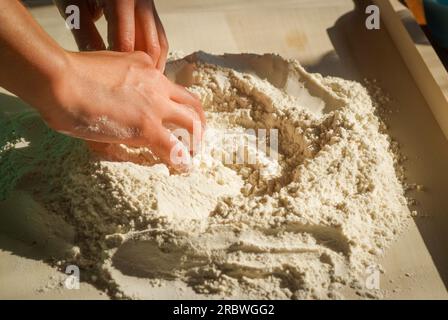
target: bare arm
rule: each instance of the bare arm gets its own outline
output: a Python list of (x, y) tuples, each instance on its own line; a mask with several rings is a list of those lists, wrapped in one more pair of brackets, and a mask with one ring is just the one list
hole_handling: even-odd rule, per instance
[[(182, 169), (171, 160), (170, 153), (178, 142), (166, 128), (167, 124), (174, 124), (189, 131), (196, 136), (201, 136), (205, 120), (200, 101), (182, 87), (170, 82), (156, 66), (150, 56), (142, 52), (125, 53), (105, 51), (85, 52), (81, 53), (67, 52), (51, 39), (18, 1), (0, 0), (0, 85), (34, 106), (51, 127), (63, 133), (88, 140), (107, 143), (121, 143), (137, 146), (148, 146), (165, 162)], [(195, 128), (200, 128), (199, 132), (193, 132)]]
[(50, 96), (51, 84), (58, 80), (56, 76), (62, 71), (66, 63), (66, 58), (63, 51), (36, 22), (19, 1), (0, 0), (0, 86), (1, 86), (14, 93), (31, 104), (40, 105), (50, 102), (44, 100)]

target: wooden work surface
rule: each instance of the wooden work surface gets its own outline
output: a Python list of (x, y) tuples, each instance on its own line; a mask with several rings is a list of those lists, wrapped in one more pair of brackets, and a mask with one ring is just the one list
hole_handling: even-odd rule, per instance
[[(360, 10), (354, 10), (355, 2), (348, 0), (304, 0), (300, 1), (234, 0), (164, 0), (158, 2), (158, 7), (165, 26), (172, 51), (181, 50), (188, 53), (198, 50), (214, 53), (267, 53), (274, 52), (286, 57), (298, 59), (310, 71), (357, 80), (365, 78), (377, 78), (380, 85), (392, 96), (391, 114), (388, 120), (391, 135), (400, 142), (404, 153), (410, 159), (406, 164), (409, 180), (425, 186), (426, 191), (415, 195), (419, 204), (416, 208), (421, 215), (387, 252), (382, 262), (385, 272), (381, 277), (381, 287), (385, 292), (385, 298), (426, 298), (447, 299), (448, 273), (448, 177), (448, 142), (444, 134), (448, 132), (448, 117), (444, 119), (447, 111), (448, 78), (445, 70), (424, 36), (416, 27), (406, 9), (396, 1), (377, 0), (381, 8), (393, 10), (393, 16), (389, 13), (380, 30), (369, 31), (364, 28), (365, 15), (363, 11), (367, 2), (355, 1)], [(75, 292), (50, 291), (37, 294), (35, 288), (46, 281), (42, 278), (30, 277), (25, 285), (20, 279), (25, 271), (31, 273), (38, 268), (44, 270), (38, 274), (45, 278), (56, 272), (38, 261), (39, 257), (25, 253), (31, 250), (26, 242), (13, 242), (14, 234), (0, 226), (0, 267), (0, 298), (28, 297), (33, 298), (78, 298), (101, 297), (94, 287), (82, 284), (82, 290)], [(31, 10), (33, 14), (50, 34), (67, 49), (76, 50), (74, 42), (54, 7), (38, 7)], [(0, 105), (21, 105), (18, 100), (2, 95), (0, 99)], [(99, 26), (104, 35), (106, 28), (105, 21), (100, 21)], [(402, 31), (396, 24), (404, 17), (405, 23)], [(412, 39), (413, 45), (412, 51), (407, 47)]]

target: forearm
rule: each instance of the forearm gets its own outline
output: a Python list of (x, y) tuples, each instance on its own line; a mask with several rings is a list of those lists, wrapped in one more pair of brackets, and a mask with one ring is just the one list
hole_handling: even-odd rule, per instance
[(38, 24), (18, 0), (0, 0), (0, 86), (15, 94), (36, 107), (46, 103), (47, 97), (51, 96), (52, 84), (57, 81), (56, 76), (62, 74), (65, 63), (65, 52)]

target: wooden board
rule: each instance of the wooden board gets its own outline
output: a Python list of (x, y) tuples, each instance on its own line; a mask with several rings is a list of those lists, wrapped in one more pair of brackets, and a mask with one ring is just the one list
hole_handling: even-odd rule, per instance
[[(381, 29), (368, 31), (364, 26), (366, 16), (364, 10), (369, 1), (331, 0), (274, 1), (262, 0), (192, 0), (186, 1), (164, 0), (157, 3), (166, 29), (172, 50), (181, 50), (187, 53), (199, 50), (215, 53), (238, 53), (242, 52), (261, 53), (274, 52), (286, 57), (298, 59), (310, 71), (352, 79), (374, 78), (392, 97), (390, 120), (390, 134), (401, 143), (403, 151), (409, 159), (407, 165), (409, 180), (425, 186), (426, 191), (415, 195), (419, 203), (417, 210), (421, 213), (409, 229), (387, 252), (382, 262), (385, 272), (381, 277), (381, 289), (385, 289), (385, 297), (391, 299), (400, 298), (423, 299), (430, 298), (447, 299), (448, 273), (448, 184), (448, 141), (444, 133), (448, 132), (448, 107), (446, 100), (448, 89), (448, 76), (424, 36), (418, 33), (408, 12), (396, 1), (378, 0), (382, 15)], [(74, 42), (54, 7), (32, 8), (35, 16), (48, 32), (67, 49), (76, 50)], [(4, 284), (14, 278), (20, 279), (20, 273), (11, 272), (6, 275), (0, 272), (0, 297), (11, 296)], [(20, 263), (35, 263), (29, 259), (23, 262), (19, 251), (14, 252), (14, 246), (5, 247), (0, 239), (0, 271), (4, 254), (15, 255)], [(0, 109), (6, 104), (11, 109), (16, 102), (4, 96), (0, 96)], [(21, 296), (33, 297), (37, 293), (23, 289)], [(105, 34), (106, 26), (103, 20), (99, 22), (100, 31)]]

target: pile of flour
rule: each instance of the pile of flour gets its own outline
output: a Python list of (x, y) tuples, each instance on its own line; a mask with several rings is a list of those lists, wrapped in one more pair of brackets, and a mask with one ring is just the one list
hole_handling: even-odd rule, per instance
[[(108, 159), (90, 151), (84, 143), (48, 130), (34, 144), (41, 156), (26, 167), (10, 145), (25, 137), (17, 130), (13, 141), (3, 148), (0, 172), (15, 167), (17, 181), (53, 214), (61, 216), (75, 228), (76, 236), (73, 251), (62, 263), (75, 263), (82, 267), (84, 280), (92, 282), (115, 297), (128, 296), (113, 277), (115, 271), (131, 277), (147, 278), (155, 286), (173, 282), (180, 283), (200, 294), (222, 297), (255, 298), (339, 298), (342, 287), (349, 286), (363, 290), (367, 270), (376, 264), (377, 258), (406, 225), (409, 215), (402, 185), (396, 175), (388, 137), (380, 131), (380, 124), (366, 89), (356, 82), (308, 73), (295, 61), (287, 61), (277, 56), (236, 55), (219, 57), (198, 53), (168, 66), (174, 78), (200, 97), (207, 117), (208, 130), (204, 137), (203, 148), (195, 157), (192, 172), (179, 174), (155, 160), (147, 149), (122, 146), (107, 146), (114, 159)], [(223, 163), (223, 154), (235, 158), (252, 153), (248, 148), (233, 148), (235, 139), (251, 138), (247, 129), (278, 129), (278, 154), (269, 147), (255, 155), (256, 163)], [(33, 187), (23, 181), (33, 180)]]

